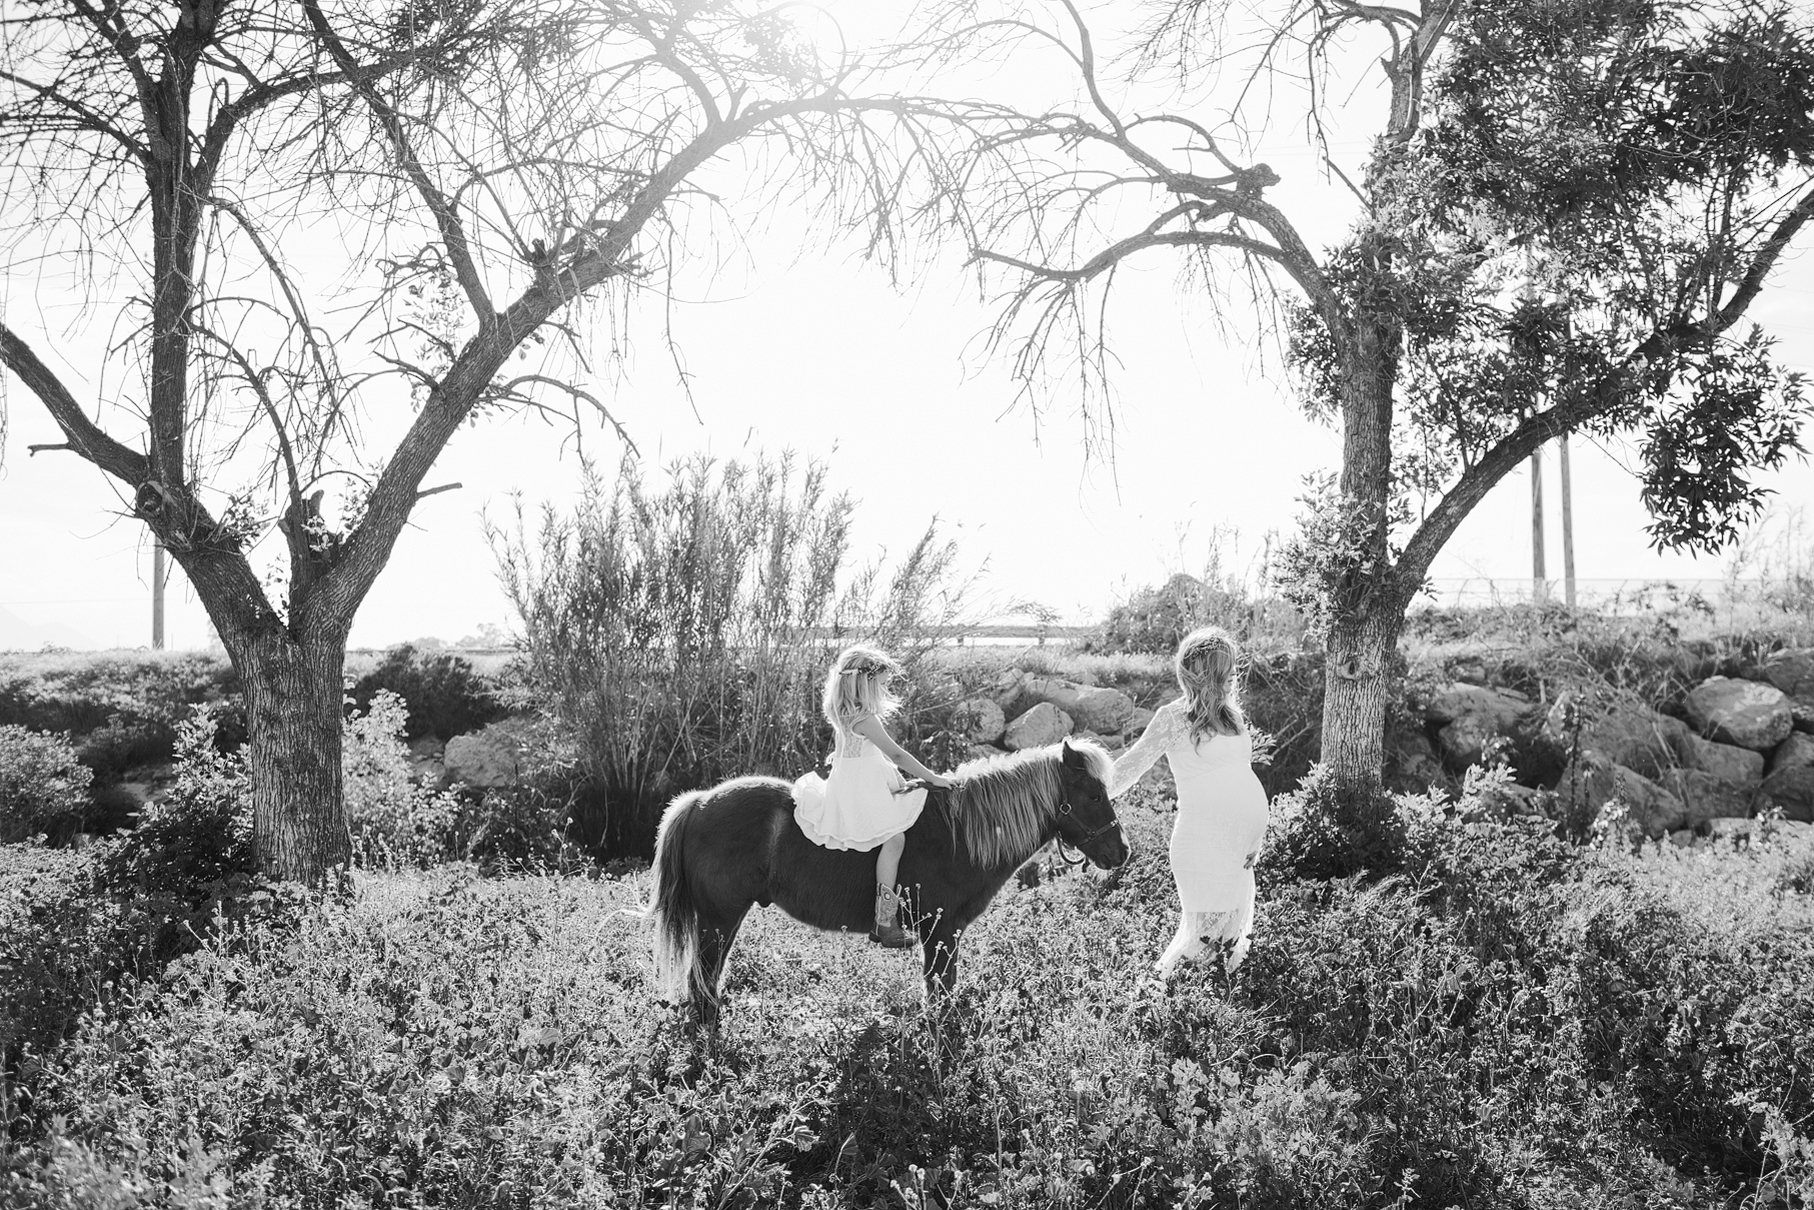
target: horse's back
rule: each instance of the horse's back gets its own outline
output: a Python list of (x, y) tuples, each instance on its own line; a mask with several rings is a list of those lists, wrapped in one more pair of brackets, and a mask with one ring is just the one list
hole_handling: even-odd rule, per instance
[[(737, 911), (736, 904), (764, 897), (780, 831), (792, 826), (790, 784), (772, 777), (746, 775), (686, 796), (692, 800), (685, 824), (688, 877), (696, 893), (709, 902)], [(674, 809), (686, 809), (678, 798)]]

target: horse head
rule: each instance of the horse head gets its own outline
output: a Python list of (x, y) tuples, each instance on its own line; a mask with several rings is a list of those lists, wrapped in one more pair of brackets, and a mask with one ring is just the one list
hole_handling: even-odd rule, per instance
[(1068, 739), (1062, 741), (1059, 774), (1062, 795), (1054, 810), (1059, 842), (1075, 848), (1099, 868), (1116, 869), (1127, 861), (1130, 851), (1118, 817), (1108, 795), (1107, 782), (1112, 765), (1105, 751), (1093, 745), (1073, 745)]

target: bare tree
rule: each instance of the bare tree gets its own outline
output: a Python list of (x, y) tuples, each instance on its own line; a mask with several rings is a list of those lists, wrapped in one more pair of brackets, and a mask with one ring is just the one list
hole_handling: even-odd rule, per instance
[[(860, 223), (871, 199), (856, 183), (883, 170), (887, 118), (851, 99), (857, 62), (826, 63), (783, 15), (753, 4), (652, 0), (428, 0), (378, 8), (342, 0), (40, 0), (0, 12), (0, 140), (7, 152), (2, 224), (11, 246), (0, 361), (55, 418), (69, 450), (118, 481), (126, 511), (145, 522), (187, 573), (245, 683), (258, 855), (270, 874), (315, 882), (348, 852), (340, 764), (344, 648), (355, 612), (390, 557), (439, 453), (460, 426), (500, 407), (607, 411), (584, 385), (594, 320), (618, 315), (635, 290), (664, 290), (689, 249), (712, 250), (717, 187), (771, 190), (791, 180), (832, 206), (847, 196)], [(99, 399), (80, 399), (21, 332), (31, 266), (51, 262), (83, 286), (87, 303), (78, 331), (113, 340)], [(282, 541), (286, 565), (261, 579), (253, 547), (267, 533)]]
[[(1549, 439), (1573, 431), (1640, 434), (1659, 542), (1717, 545), (1760, 500), (1748, 473), (1792, 452), (1806, 408), (1799, 379), (1772, 363), (1767, 338), (1730, 334), (1814, 209), (1814, 27), (1789, 4), (1743, 0), (1700, 11), (1609, 2), (1559, 6), (1512, 0), (1427, 0), (1422, 5), (1288, 0), (1255, 16), (1216, 0), (1173, 0), (1148, 6), (1111, 72), (1074, 0), (1000, 9), (968, 0), (939, 9), (935, 63), (1040, 54), (1070, 69), (1077, 103), (1037, 113), (997, 100), (966, 115), (972, 141), (947, 193), (988, 282), (1006, 274), (1006, 301), (994, 334), (1030, 391), (1061, 360), (1101, 421), (1112, 355), (1106, 311), (1117, 269), (1153, 252), (1178, 255), (1225, 322), (1256, 313), (1277, 317), (1309, 412), (1342, 428), (1341, 473), (1314, 487), (1289, 563), (1296, 588), (1324, 626), (1329, 659), (1322, 759), (1341, 802), (1372, 808), (1381, 786), (1384, 724), (1403, 620), (1439, 550), (1488, 489)], [(1303, 120), (1329, 171), (1354, 193), (1361, 214), (1344, 242), (1318, 253), (1274, 196), (1280, 175), (1246, 153), (1270, 123), (1267, 107), (1295, 91), (1304, 98)], [(1370, 53), (1390, 95), (1362, 166), (1346, 173), (1329, 138), (1328, 87)], [(1219, 114), (1180, 104), (1218, 80), (1237, 84)], [(1129, 96), (1159, 77), (1159, 106), (1138, 109)]]

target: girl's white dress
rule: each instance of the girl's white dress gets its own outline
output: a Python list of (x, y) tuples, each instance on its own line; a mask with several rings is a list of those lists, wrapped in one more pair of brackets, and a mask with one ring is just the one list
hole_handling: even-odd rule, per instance
[(876, 745), (848, 728), (838, 727), (836, 746), (828, 779), (811, 772), (796, 780), (793, 789), (795, 819), (809, 840), (828, 848), (868, 851), (908, 828), (918, 819), (928, 794), (925, 786), (903, 791), (905, 780), (900, 770)]
[(1180, 699), (1159, 708), (1138, 741), (1115, 763), (1110, 796), (1123, 794), (1164, 755), (1176, 780), (1177, 812), (1169, 848), (1170, 862), (1181, 905), (1180, 929), (1158, 962), (1160, 973), (1168, 973), (1182, 960), (1200, 955), (1208, 944), (1228, 944), (1227, 969), (1239, 966), (1248, 949), (1255, 902), (1254, 866), (1267, 824), (1268, 799), (1253, 771), (1251, 737), (1245, 732), (1192, 739), (1185, 701)]

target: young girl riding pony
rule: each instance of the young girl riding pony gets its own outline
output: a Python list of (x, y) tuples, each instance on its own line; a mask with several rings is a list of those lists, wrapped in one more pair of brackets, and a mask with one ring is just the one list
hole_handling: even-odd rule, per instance
[(900, 702), (889, 692), (889, 680), (900, 668), (890, 656), (874, 647), (857, 645), (840, 652), (828, 673), (821, 700), (822, 711), (834, 730), (835, 750), (828, 779), (810, 772), (794, 783), (795, 819), (808, 839), (827, 848), (863, 851), (878, 848), (873, 940), (891, 949), (911, 946), (912, 938), (898, 923), (899, 900), (894, 881), (908, 828), (918, 819), (928, 794), (925, 786), (906, 787), (903, 770), (931, 786), (946, 787), (953, 783), (922, 765), (890, 737), (883, 722), (898, 710)]

